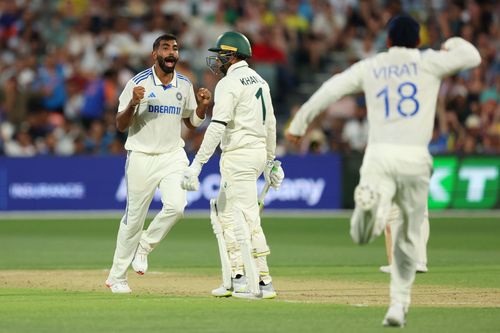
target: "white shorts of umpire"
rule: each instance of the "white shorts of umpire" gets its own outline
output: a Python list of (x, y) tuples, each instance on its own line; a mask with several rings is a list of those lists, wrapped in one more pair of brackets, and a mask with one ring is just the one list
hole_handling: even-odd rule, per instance
[(354, 194), (355, 208), (351, 220), (350, 234), (354, 242), (358, 244), (366, 244), (372, 241), (382, 233), (385, 227), (386, 216), (389, 211), (386, 212), (386, 206), (381, 199), (381, 195), (374, 188), (369, 185), (364, 184), (356, 187)]

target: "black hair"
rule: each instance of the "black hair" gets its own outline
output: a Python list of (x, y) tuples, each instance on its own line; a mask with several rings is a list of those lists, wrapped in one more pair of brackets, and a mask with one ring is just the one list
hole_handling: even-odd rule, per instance
[(239, 53), (236, 53), (236, 58), (239, 60), (245, 60), (249, 57), (246, 57), (246, 56)]
[(161, 41), (166, 41), (173, 40), (177, 41), (177, 37), (175, 35), (171, 34), (163, 34), (156, 39), (153, 44), (153, 50), (157, 50), (159, 46)]
[(410, 48), (416, 48), (420, 40), (419, 35), (420, 25), (415, 19), (410, 16), (406, 14), (403, 14), (392, 17), (387, 24), (388, 36), (392, 46), (398, 46)]

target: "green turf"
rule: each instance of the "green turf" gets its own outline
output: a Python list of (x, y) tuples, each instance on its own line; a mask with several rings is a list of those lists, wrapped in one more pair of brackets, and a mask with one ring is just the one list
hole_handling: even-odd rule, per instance
[[(388, 331), (379, 327), (386, 307), (359, 307), (331, 304), (295, 303), (280, 301), (252, 302), (241, 300), (220, 300), (207, 297), (168, 297), (164, 295), (113, 295), (106, 291), (80, 293), (33, 289), (15, 289), (0, 284), (0, 332), (130, 332), (134, 331), (207, 332), (366, 332)], [(263, 223), (272, 251), (269, 263), (274, 277), (301, 278), (307, 277), (344, 279), (350, 281), (388, 282), (388, 276), (377, 272), (378, 266), (385, 263), (384, 246), (382, 237), (366, 247), (354, 246), (349, 238), (347, 218), (266, 218)], [(0, 277), (3, 270), (22, 269), (109, 269), (112, 259), (119, 219), (68, 219), (39, 220), (0, 219)], [(433, 218), (431, 222), (431, 238), (429, 244), (430, 274), (418, 275), (416, 283), (452, 287), (493, 288), (500, 289), (500, 218), (475, 218)], [(151, 270), (188, 272), (192, 274), (219, 274), (217, 247), (208, 219), (185, 219), (177, 225), (159, 247), (151, 254), (150, 265)], [(411, 311), (406, 332), (498, 332), (500, 328), (500, 308), (432, 308), (414, 306)]]
[[(383, 307), (355, 307), (326, 304), (298, 304), (275, 301), (253, 301), (226, 299), (170, 297), (147, 295), (135, 296), (98, 293), (86, 293), (20, 290), (2, 293), (0, 309), (0, 332), (151, 332), (388, 332), (380, 324), (385, 311)], [(498, 332), (500, 308), (422, 308), (414, 307), (411, 312), (410, 323), (404, 330), (408, 332)]]

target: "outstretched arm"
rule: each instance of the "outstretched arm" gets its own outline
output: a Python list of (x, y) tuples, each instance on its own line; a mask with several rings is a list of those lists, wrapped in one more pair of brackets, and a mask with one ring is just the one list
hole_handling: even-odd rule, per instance
[(443, 42), (442, 51), (431, 53), (429, 64), (431, 72), (439, 74), (442, 77), (452, 75), (457, 72), (475, 67), (479, 65), (481, 61), (481, 57), (476, 47), (464, 39), (459, 37), (453, 37)]
[(346, 95), (362, 91), (362, 75), (363, 61), (355, 64), (345, 71), (335, 75), (324, 83), (309, 99), (306, 103), (302, 105), (292, 121), (286, 133), (287, 139), (296, 144), (305, 133), (309, 125), (319, 113), (323, 112), (328, 106)]

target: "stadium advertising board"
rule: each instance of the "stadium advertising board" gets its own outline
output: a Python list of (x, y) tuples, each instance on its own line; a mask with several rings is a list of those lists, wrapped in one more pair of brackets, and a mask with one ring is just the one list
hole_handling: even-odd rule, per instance
[(499, 202), (500, 162), (500, 158), (475, 157), (459, 158), (450, 156), (448, 157), (434, 157), (434, 171), (430, 182), (429, 201), (429, 209), (455, 208), (462, 209), (486, 209), (498, 207)]
[[(81, 157), (61, 158), (37, 157), (35, 158), (0, 158), (0, 211), (74, 210), (120, 210), (125, 208), (126, 200), (126, 183), (124, 177), (125, 158), (121, 157)], [(341, 159), (339, 155), (322, 155), (320, 156), (290, 156), (282, 159), (286, 177), (279, 191), (270, 190), (266, 198), (266, 207), (273, 209), (339, 209), (341, 204)], [(220, 178), (217, 158), (213, 158), (203, 169), (200, 179), (200, 190), (196, 192), (188, 192), (188, 209), (208, 209), (210, 199), (216, 197), (218, 191)], [(152, 202), (152, 208), (161, 208), (160, 196), (157, 191)], [(259, 191), (265, 183), (262, 178), (258, 183)]]

